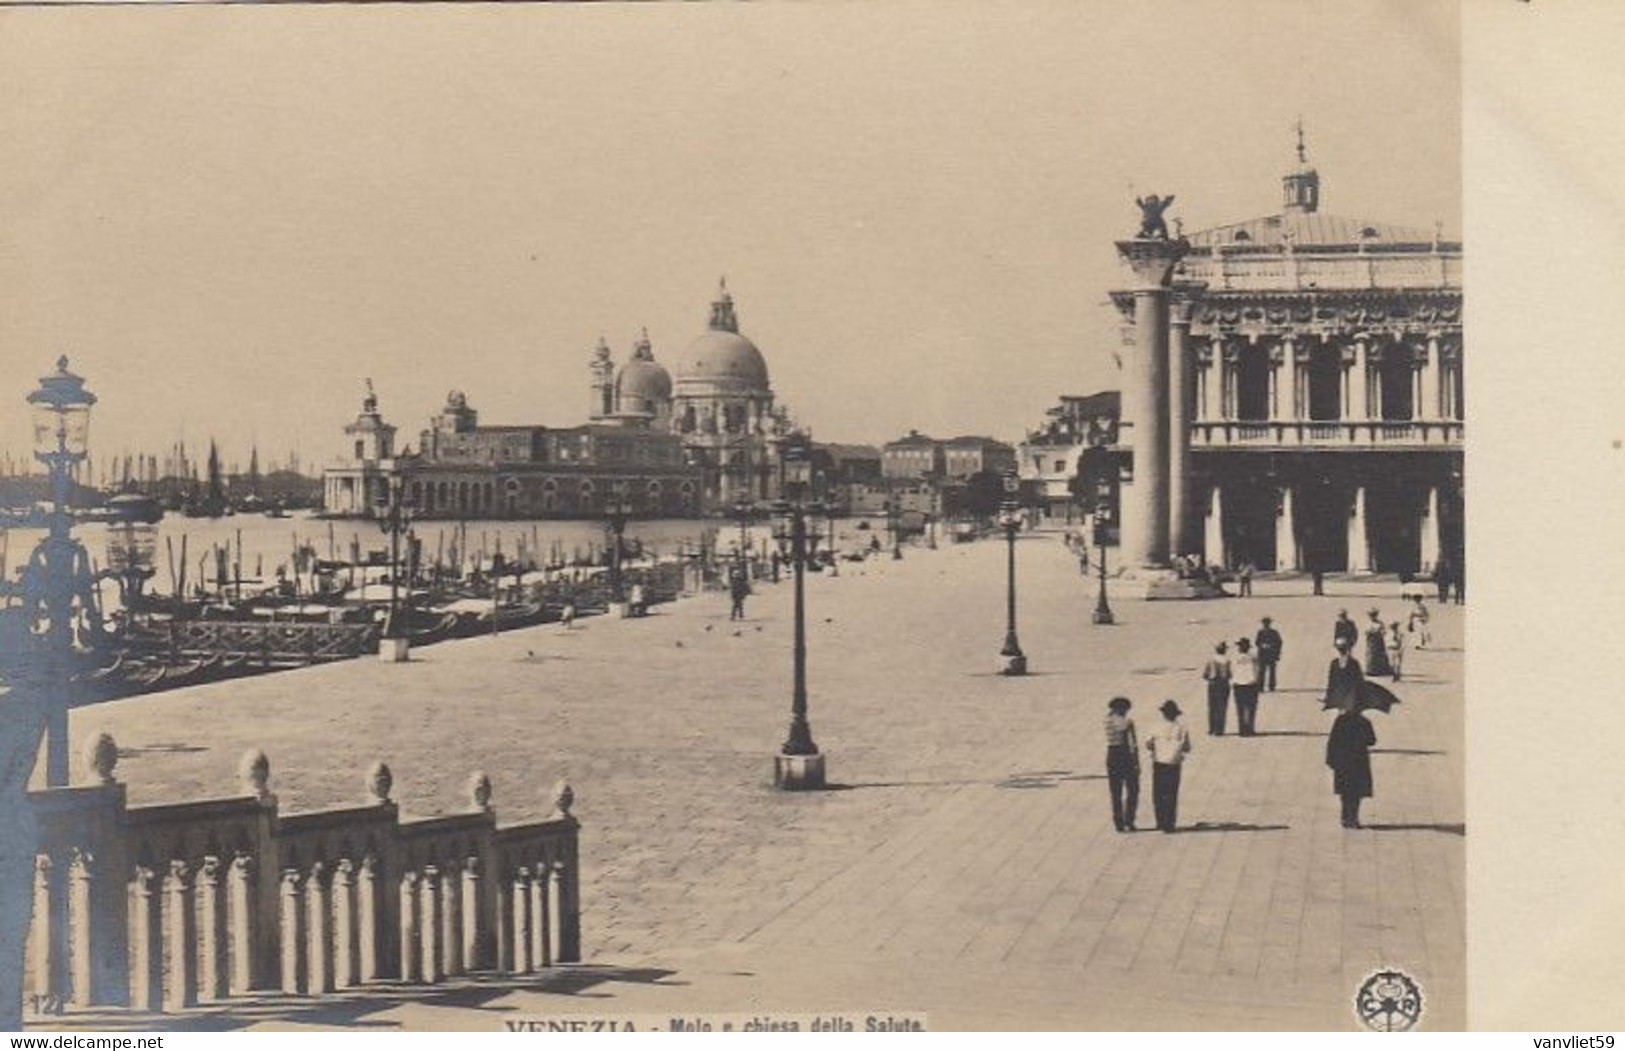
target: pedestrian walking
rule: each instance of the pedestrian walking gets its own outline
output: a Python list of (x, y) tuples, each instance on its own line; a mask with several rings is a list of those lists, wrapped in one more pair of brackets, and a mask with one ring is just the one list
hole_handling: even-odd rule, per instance
[(1311, 571), (1312, 581), (1312, 594), (1315, 596), (1324, 596), (1324, 571), (1317, 566)]
[(1393, 681), (1397, 682), (1401, 680), (1406, 646), (1405, 634), (1401, 629), (1400, 621), (1395, 621), (1390, 623), (1389, 640), (1390, 661), (1393, 668)]
[(561, 612), (561, 624), (564, 630), (572, 630), (577, 611), (573, 596), (566, 596)]
[(1282, 656), (1284, 645), (1283, 639), (1278, 630), (1274, 628), (1270, 617), (1263, 617), (1261, 621), (1261, 626), (1254, 639), (1259, 670), (1261, 688), (1270, 692), (1275, 692), (1277, 684), (1277, 666)]
[(1336, 655), (1329, 665), (1326, 693), (1324, 704), (1328, 707), (1346, 708), (1358, 702), (1359, 684), (1365, 679), (1358, 660), (1352, 656), (1350, 643), (1340, 640), (1335, 644)]
[(1435, 567), (1434, 578), (1438, 593), (1438, 600), (1440, 605), (1446, 604), (1449, 600), (1451, 581), (1451, 570), (1450, 563), (1445, 559), (1440, 559)]
[(1136, 818), (1140, 786), (1140, 765), (1136, 727), (1128, 713), (1133, 705), (1127, 697), (1113, 697), (1109, 703), (1105, 721), (1106, 767), (1114, 827), (1120, 832), (1136, 831)]
[(1257, 658), (1251, 650), (1251, 641), (1245, 636), (1236, 641), (1236, 653), (1231, 662), (1231, 680), (1237, 715), (1239, 736), (1255, 736), (1256, 716), (1259, 693), (1259, 675)]
[(1417, 648), (1426, 649), (1432, 640), (1430, 628), (1430, 616), (1421, 595), (1415, 595), (1414, 600), (1414, 605), (1409, 615), (1409, 632), (1416, 637)]
[(1224, 735), (1230, 691), (1231, 668), (1227, 655), (1228, 650), (1227, 643), (1221, 641), (1215, 647), (1214, 655), (1208, 659), (1203, 670), (1208, 702), (1208, 735)]
[(1340, 609), (1334, 624), (1333, 640), (1334, 646), (1339, 643), (1347, 643), (1351, 651), (1359, 639), (1359, 628), (1351, 619), (1346, 609)]
[(1158, 829), (1165, 833), (1173, 833), (1177, 826), (1177, 807), (1182, 768), (1185, 758), (1192, 750), (1188, 730), (1179, 720), (1182, 711), (1174, 700), (1166, 700), (1159, 708), (1165, 719), (1149, 734), (1146, 747), (1153, 760), (1153, 805)]
[(730, 620), (741, 620), (745, 618), (745, 600), (749, 593), (749, 583), (743, 568), (736, 566), (730, 573), (730, 595), (732, 603), (730, 614)]
[(1359, 812), (1362, 800), (1372, 796), (1374, 788), (1369, 755), (1370, 749), (1378, 742), (1370, 722), (1362, 714), (1356, 697), (1335, 719), (1328, 735), (1325, 763), (1333, 770), (1333, 791), (1341, 799), (1341, 825), (1348, 830), (1360, 828)]
[(1393, 668), (1389, 660), (1387, 648), (1387, 631), (1377, 608), (1371, 608), (1368, 612), (1368, 622), (1365, 628), (1366, 656), (1364, 671), (1368, 677), (1393, 676)]
[(1238, 597), (1250, 597), (1252, 593), (1252, 584), (1255, 568), (1249, 560), (1242, 563), (1238, 571)]

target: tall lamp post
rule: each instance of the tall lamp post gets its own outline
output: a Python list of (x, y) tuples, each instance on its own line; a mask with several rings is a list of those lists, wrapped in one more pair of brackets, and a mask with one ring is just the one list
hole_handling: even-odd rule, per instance
[(40, 387), (26, 397), (32, 408), (35, 459), (46, 467), (51, 485), (51, 504), (47, 516), (47, 534), (33, 552), (21, 588), (30, 623), (45, 622), (37, 650), (31, 647), (24, 674), (38, 674), (37, 686), (45, 702), (47, 747), (46, 784), (52, 787), (65, 786), (69, 779), (66, 687), (76, 646), (74, 627), (76, 598), (85, 618), (90, 642), (101, 642), (101, 624), (91, 585), (88, 553), (71, 535), (73, 517), (68, 505), (70, 489), (78, 466), (87, 459), (90, 410), (98, 399), (84, 387), (84, 379), (68, 371), (68, 358), (61, 356), (54, 373), (40, 379)]
[(900, 540), (901, 529), (900, 510), (900, 502), (895, 498), (887, 503), (888, 525), (892, 540), (892, 551), (891, 556), (893, 560), (901, 560), (903, 557)]
[(1107, 575), (1105, 538), (1107, 525), (1104, 513), (1097, 510), (1094, 529), (1094, 539), (1097, 557), (1099, 586), (1096, 606), (1092, 618), (1094, 624), (1101, 625), (1111, 625), (1115, 622), (1113, 613), (1108, 602), (1106, 579)]
[(748, 527), (752, 510), (751, 505), (741, 496), (735, 505), (734, 510), (739, 526), (739, 534), (737, 555), (738, 563), (741, 569), (745, 566), (750, 552)]
[(997, 666), (1000, 673), (1009, 676), (1018, 676), (1027, 674), (1027, 659), (1020, 646), (1017, 633), (1016, 568), (1015, 541), (1022, 522), (1017, 493), (1020, 483), (1014, 472), (1005, 474), (1003, 482), (1005, 495), (998, 514), (999, 525), (1004, 529), (1007, 543), (1007, 622), (1006, 631)]
[[(70, 683), (79, 657), (75, 628), (76, 616), (84, 616), (86, 641), (94, 645), (103, 640), (88, 553), (71, 535), (73, 520), (68, 500), (73, 476), (88, 454), (89, 413), (97, 399), (70, 370), (65, 355), (27, 398), (31, 408), (35, 460), (46, 466), (51, 484), (46, 536), (37, 544), (18, 582), (0, 580), (0, 593), (9, 603), (0, 613), (0, 621), (14, 621), (19, 630), (0, 631), (0, 676), (9, 688), (6, 719), (0, 722), (0, 851), (0, 1029), (15, 1031), (22, 1028), (24, 938), (33, 912), (38, 836), (27, 786), (45, 738), (45, 785), (59, 789), (69, 784), (68, 708), (72, 700)], [(33, 916), (51, 942), (45, 954), (50, 970), (35, 975), (35, 990), (68, 991), (68, 867), (64, 862), (45, 869), (47, 914)], [(21, 599), (20, 609), (9, 605), (11, 599)]]
[(791, 481), (785, 489), (789, 499), (782, 499), (775, 504), (774, 537), (782, 557), (792, 567), (794, 604), (793, 680), (791, 718), (788, 736), (775, 759), (775, 786), (785, 790), (821, 789), (825, 784), (825, 760), (814, 742), (807, 717), (805, 582), (805, 572), (815, 558), (820, 537), (817, 528), (809, 529), (809, 517), (822, 511), (818, 505), (801, 503), (806, 488), (803, 482)]
[(409, 631), (400, 610), (401, 540), (411, 524), (411, 515), (402, 502), (404, 483), (399, 474), (392, 474), (388, 480), (388, 500), (386, 505), (378, 509), (378, 527), (390, 538), (390, 593), (389, 606), (379, 650), (381, 659), (390, 662), (406, 662), (409, 658)]
[(617, 486), (606, 510), (608, 538), (610, 553), (608, 570), (611, 593), (611, 614), (616, 617), (625, 617), (628, 612), (622, 572), (622, 564), (624, 533), (630, 514), (630, 507), (622, 487)]

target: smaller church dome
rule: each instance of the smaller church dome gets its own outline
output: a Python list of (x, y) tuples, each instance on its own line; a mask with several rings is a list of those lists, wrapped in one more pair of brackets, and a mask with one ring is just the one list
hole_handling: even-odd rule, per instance
[(616, 393), (620, 399), (636, 399), (652, 402), (661, 402), (670, 399), (672, 391), (672, 381), (669, 372), (654, 360), (646, 329), (639, 341), (635, 344), (631, 358), (618, 372), (615, 382)]

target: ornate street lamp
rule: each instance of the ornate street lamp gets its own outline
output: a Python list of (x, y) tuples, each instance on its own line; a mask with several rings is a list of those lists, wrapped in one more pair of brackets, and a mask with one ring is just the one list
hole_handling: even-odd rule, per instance
[(1019, 481), (1013, 472), (1007, 472), (1003, 482), (1005, 495), (998, 514), (998, 523), (1004, 529), (1007, 543), (1007, 627), (998, 662), (999, 673), (1009, 676), (1025, 675), (1027, 671), (1027, 660), (1020, 646), (1017, 634), (1016, 571), (1015, 540), (1022, 523), (1018, 497)]
[(7, 676), (16, 691), (36, 694), (46, 739), (46, 786), (65, 786), (70, 778), (67, 732), (68, 685), (78, 641), (74, 628), (76, 611), (85, 621), (85, 641), (94, 646), (102, 642), (102, 628), (87, 551), (72, 536), (73, 517), (68, 505), (70, 488), (79, 465), (87, 458), (90, 410), (98, 399), (84, 387), (84, 379), (68, 371), (68, 358), (59, 357), (55, 373), (41, 378), (39, 388), (26, 396), (31, 408), (35, 458), (46, 467), (51, 485), (51, 503), (46, 515), (47, 533), (34, 550), (18, 584), (0, 583), (6, 596), (22, 598), (24, 619), (31, 629), (22, 640), (24, 651)]
[(892, 544), (892, 560), (901, 560), (903, 556), (900, 541), (901, 526), (899, 501), (895, 499), (887, 502), (888, 528), (891, 534)]
[(388, 499), (386, 505), (378, 509), (378, 527), (390, 537), (390, 601), (379, 650), (382, 659), (392, 662), (405, 662), (409, 656), (409, 630), (400, 614), (401, 539), (410, 527), (411, 516), (402, 499), (404, 484), (400, 474), (392, 474), (388, 480)]
[(825, 761), (813, 740), (807, 715), (808, 700), (806, 679), (805, 572), (816, 558), (819, 535), (817, 529), (809, 529), (809, 517), (823, 512), (819, 505), (800, 503), (805, 491), (805, 482), (793, 480), (787, 483), (788, 500), (782, 499), (775, 504), (773, 534), (783, 560), (793, 568), (794, 634), (793, 680), (791, 721), (787, 738), (775, 760), (775, 786), (787, 790), (821, 789), (825, 783)]

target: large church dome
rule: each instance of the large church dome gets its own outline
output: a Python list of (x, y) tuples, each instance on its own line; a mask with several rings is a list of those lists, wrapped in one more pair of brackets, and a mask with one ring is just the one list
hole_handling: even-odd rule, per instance
[(739, 333), (732, 299), (723, 284), (717, 300), (713, 302), (709, 329), (689, 344), (678, 363), (678, 382), (685, 386), (705, 384), (732, 391), (768, 391), (770, 387), (767, 367), (764, 357), (754, 343)]

